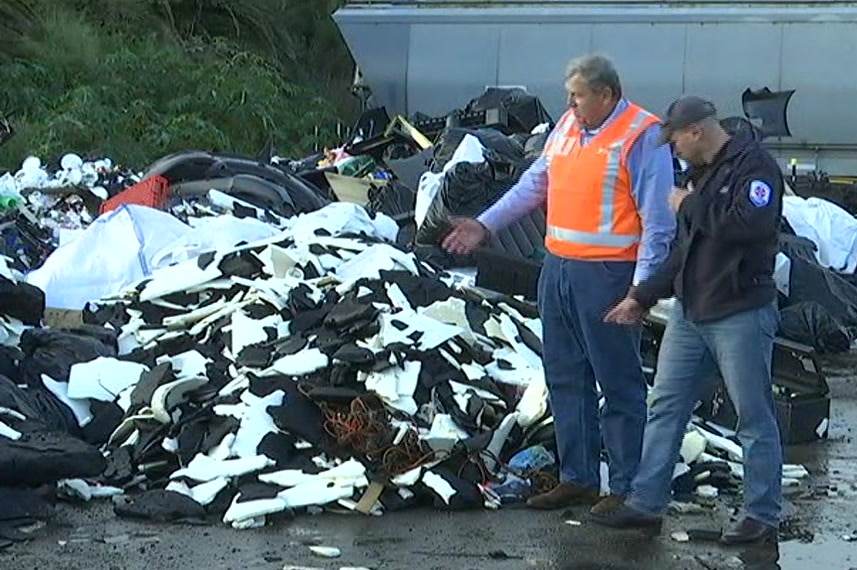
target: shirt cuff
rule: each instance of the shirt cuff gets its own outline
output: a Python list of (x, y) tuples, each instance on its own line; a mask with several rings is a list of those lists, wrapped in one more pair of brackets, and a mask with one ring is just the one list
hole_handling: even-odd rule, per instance
[(633, 276), (632, 282), (632, 286), (637, 287), (644, 281), (650, 277), (653, 273), (652, 269), (648, 265), (642, 264), (638, 262)]
[(475, 219), (484, 226), (490, 234), (496, 234), (496, 227), (495, 222), (490, 214), (490, 209)]

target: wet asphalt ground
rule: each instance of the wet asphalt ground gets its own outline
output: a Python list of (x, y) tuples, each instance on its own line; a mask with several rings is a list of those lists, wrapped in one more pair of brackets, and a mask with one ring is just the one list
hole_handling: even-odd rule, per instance
[[(829, 440), (787, 449), (787, 462), (804, 464), (812, 474), (799, 491), (788, 497), (788, 516), (779, 546), (741, 550), (703, 542), (677, 542), (670, 537), (673, 532), (699, 528), (718, 529), (729, 522), (738, 498), (721, 497), (703, 514), (669, 516), (661, 533), (655, 537), (638, 531), (615, 531), (594, 526), (586, 520), (585, 509), (547, 513), (510, 508), (495, 512), (445, 513), (429, 510), (392, 513), (379, 517), (328, 514), (304, 516), (259, 530), (237, 531), (222, 525), (198, 526), (139, 523), (116, 518), (108, 501), (79, 506), (62, 505), (49, 525), (36, 532), (33, 541), (17, 544), (0, 555), (0, 570), (253, 570), (369, 568), (399, 570), (519, 570), (528, 568), (574, 570), (712, 570), (741, 569), (766, 570), (857, 570), (857, 543), (845, 540), (857, 531), (857, 354), (827, 362), (825, 367), (832, 392), (832, 414)], [(312, 555), (309, 545), (339, 547), (342, 556), (331, 560)]]

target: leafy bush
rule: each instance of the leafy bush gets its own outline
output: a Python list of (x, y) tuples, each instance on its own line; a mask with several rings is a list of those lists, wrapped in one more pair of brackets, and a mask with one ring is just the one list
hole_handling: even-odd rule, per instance
[[(105, 155), (139, 167), (167, 153), (194, 148), (256, 154), (272, 135), (279, 153), (300, 154), (309, 152), (316, 141), (332, 142), (332, 125), (348, 104), (335, 99), (347, 99), (348, 55), (335, 63), (323, 59), (331, 54), (308, 55), (300, 72), (290, 59), (296, 53), (306, 53), (307, 45), (296, 51), (277, 49), (284, 36), (292, 37), (294, 46), (307, 39), (301, 31), (292, 34), (276, 25), (276, 17), (265, 21), (263, 5), (279, 5), (278, 16), (311, 6), (302, 0), (279, 2), (264, 0), (221, 1), (139, 0), (19, 0), (0, 10), (0, 57), (0, 81), (7, 101), (0, 100), (0, 113), (14, 108), (17, 135), (0, 149), (0, 166), (14, 168), (28, 153), (51, 158), (68, 151), (89, 155)], [(310, 0), (323, 18), (316, 21), (332, 27), (328, 13), (318, 11), (324, 0)], [(189, 8), (216, 5), (204, 19)], [(324, 72), (313, 75), (314, 58)], [(331, 98), (331, 85), (343, 87)], [(231, 18), (232, 27), (225, 26), (224, 14)]]

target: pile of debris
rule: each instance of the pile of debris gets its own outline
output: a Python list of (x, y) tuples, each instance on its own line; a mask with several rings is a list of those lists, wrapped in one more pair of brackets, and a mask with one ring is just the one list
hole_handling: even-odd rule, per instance
[(18, 171), (0, 176), (0, 225), (2, 236), (2, 254), (12, 260), (15, 268), (26, 272), (41, 266), (50, 254), (91, 223), (98, 216), (100, 203), (140, 181), (139, 176), (113, 164), (109, 158), (86, 162), (76, 154), (66, 154), (55, 165), (43, 165), (39, 158), (31, 157), (25, 160)]
[[(285, 220), (271, 238), (214, 249), (156, 271), (133, 286), (87, 307), (82, 325), (68, 331), (15, 325), (20, 359), (4, 389), (0, 467), (5, 485), (32, 485), (60, 479), (63, 494), (86, 499), (114, 494), (117, 514), (161, 520), (189, 520), (216, 517), (237, 528), (257, 527), (286, 514), (328, 507), (373, 514), (429, 503), (443, 509), (490, 508), (521, 500), (557, 481), (552, 428), (541, 361), (541, 326), (532, 304), (454, 284), (452, 277), (390, 242), (383, 215), (373, 218), (360, 206), (339, 203)], [(696, 427), (688, 437), (696, 451), (685, 459), (700, 465), (689, 478), (679, 469), (675, 487), (686, 493), (707, 484), (733, 489), (741, 478), (740, 448), (708, 427), (700, 449)], [(707, 447), (733, 463), (702, 453)]]

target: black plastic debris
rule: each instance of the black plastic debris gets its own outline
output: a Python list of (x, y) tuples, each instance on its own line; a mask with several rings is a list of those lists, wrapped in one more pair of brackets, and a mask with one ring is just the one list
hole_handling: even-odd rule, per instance
[(63, 479), (95, 477), (101, 474), (105, 467), (105, 459), (97, 448), (65, 433), (53, 431), (22, 432), (22, 439), (14, 440), (0, 437), (0, 486), (38, 486), (43, 484), (56, 482)]
[(42, 386), (30, 387), (21, 387), (8, 378), (0, 375), (0, 407), (17, 412), (24, 417), (22, 428), (31, 431), (44, 430), (67, 433), (71, 435), (80, 435), (80, 429), (77, 421), (71, 410), (53, 394)]
[(153, 521), (158, 522), (204, 522), (207, 515), (204, 507), (190, 497), (174, 492), (156, 489), (142, 493), (133, 497), (125, 495), (116, 497), (114, 501), (114, 511), (120, 517)]
[(787, 338), (813, 347), (821, 353), (839, 353), (849, 351), (854, 337), (853, 332), (841, 324), (838, 318), (829, 310), (819, 303), (814, 301), (794, 304), (784, 308), (780, 313), (780, 334)]
[(25, 282), (14, 283), (0, 276), (0, 313), (21, 320), (25, 325), (35, 326), (39, 325), (44, 317), (45, 309), (45, 294), (39, 289)]
[(81, 329), (75, 332), (50, 329), (28, 329), (23, 334), (19, 345), (25, 356), (20, 364), (21, 374), (27, 385), (34, 388), (43, 386), (42, 374), (58, 382), (67, 382), (71, 368), (74, 364), (91, 361), (99, 357), (116, 357), (116, 348), (102, 341), (104, 334), (110, 332), (105, 329), (99, 329), (101, 333), (94, 333), (94, 329)]

